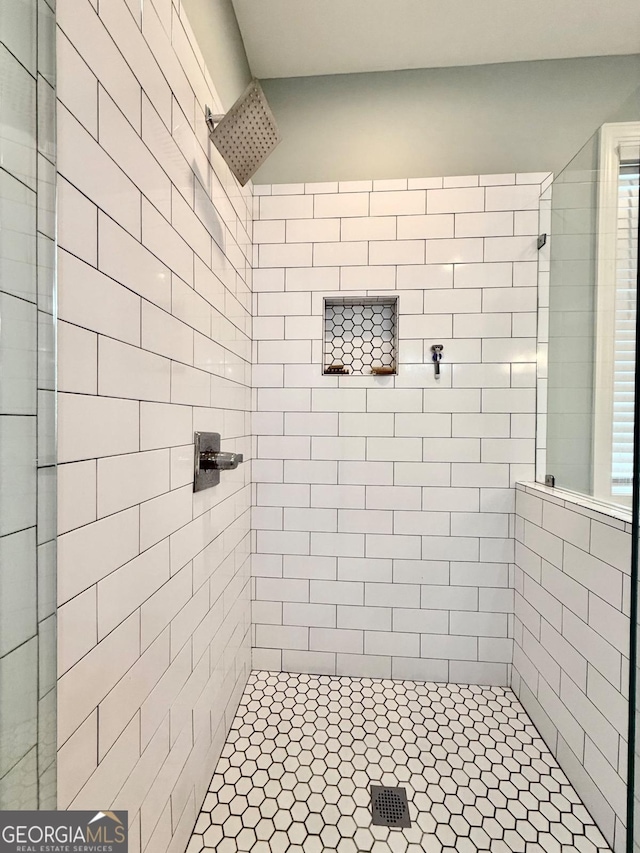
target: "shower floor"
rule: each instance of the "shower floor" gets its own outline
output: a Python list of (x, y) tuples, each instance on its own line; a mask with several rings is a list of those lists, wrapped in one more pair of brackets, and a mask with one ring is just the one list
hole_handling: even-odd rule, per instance
[[(215, 850), (219, 853), (329, 853), (473, 853), (481, 849), (499, 853), (592, 853), (611, 850), (512, 691), (504, 688), (260, 672), (251, 674), (186, 853)], [(412, 825), (403, 829), (371, 825), (370, 784), (406, 788)]]

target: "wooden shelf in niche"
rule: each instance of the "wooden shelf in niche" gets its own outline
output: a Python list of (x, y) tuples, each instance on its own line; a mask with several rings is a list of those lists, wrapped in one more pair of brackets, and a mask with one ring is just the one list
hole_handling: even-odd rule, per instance
[(324, 351), (323, 374), (328, 375), (395, 375), (397, 371), (397, 297), (333, 297), (324, 299)]

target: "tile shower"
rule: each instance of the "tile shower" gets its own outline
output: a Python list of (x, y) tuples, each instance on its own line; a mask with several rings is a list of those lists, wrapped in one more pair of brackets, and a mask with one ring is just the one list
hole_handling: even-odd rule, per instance
[[(29, 539), (29, 570), (43, 595), (29, 637), (0, 638), (0, 680), (13, 654), (41, 642), (40, 697), (31, 690), (30, 738), (10, 754), (3, 735), (0, 789), (3, 807), (54, 804), (64, 809), (129, 809), (131, 853), (419, 852), (557, 853), (622, 851), (625, 843), (630, 521), (533, 485), (544, 376), (544, 347), (545, 255), (537, 252), (540, 194), (552, 179), (546, 172), (239, 187), (206, 136), (205, 107), (223, 108), (179, 0), (58, 0), (56, 7), (58, 66), (58, 366), (54, 385), (52, 276), (54, 150), (42, 122), (36, 182), (3, 164), (0, 177), (29, 200), (29, 248), (38, 243), (39, 287), (11, 293), (4, 286), (7, 259), (3, 253), (2, 317), (17, 316), (32, 340), (27, 408), (1, 395), (0, 429), (29, 420), (20, 440), (38, 441), (38, 515), (14, 522), (2, 506), (1, 558), (19, 535)], [(193, 495), (193, 432), (220, 431), (223, 449), (243, 453), (246, 462), (211, 489)], [(410, 828), (371, 826), (370, 784), (406, 789)], [(26, 81), (45, 107), (53, 79), (50, 54), (42, 50)], [(53, 761), (51, 640), (58, 613), (57, 767)], [(57, 612), (50, 595), (55, 541), (51, 495), (58, 462)], [(18, 774), (41, 798), (6, 799)], [(16, 42), (0, 53), (3, 63), (29, 65)], [(385, 306), (369, 347), (367, 306)], [(359, 305), (357, 332), (344, 324), (344, 306)], [(54, 29), (53, 11), (40, 0), (43, 29)], [(57, 457), (52, 451), (54, 391), (58, 409)], [(431, 358), (433, 344), (444, 346), (439, 378)], [(344, 363), (350, 374), (322, 375), (335, 362)], [(376, 358), (391, 374), (367, 375)]]

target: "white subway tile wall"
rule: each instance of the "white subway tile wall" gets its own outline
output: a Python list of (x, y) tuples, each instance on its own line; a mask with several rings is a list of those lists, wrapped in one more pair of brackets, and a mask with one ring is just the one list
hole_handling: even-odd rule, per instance
[[(59, 62), (60, 233), (59, 504), (59, 808), (128, 808), (132, 853), (183, 853), (250, 670), (251, 295), (252, 192), (239, 187), (208, 140), (203, 110), (223, 111), (179, 2), (146, 1), (142, 18), (139, 4), (110, 0), (99, 8), (89, 0), (59, 0), (57, 5)], [(219, 487), (193, 495), (193, 430), (219, 431), (223, 449), (243, 452), (247, 463), (223, 475)]]
[[(349, 675), (508, 684), (512, 647), (509, 619), (514, 607), (508, 568), (513, 559), (513, 494), (516, 480), (534, 479), (535, 454), (537, 258), (535, 237), (541, 176), (497, 176), (448, 179), (258, 187), (254, 238), (257, 245), (254, 306), (254, 383), (257, 389), (253, 583), (254, 667)], [(322, 376), (322, 298), (338, 295), (399, 296), (399, 372), (396, 377)], [(441, 378), (435, 379), (430, 346), (444, 344)]]
[(630, 628), (629, 623), (631, 529), (629, 514), (605, 515), (597, 504), (582, 500), (580, 504), (546, 487), (518, 484), (516, 494), (515, 557), (511, 579), (514, 594), (512, 687), (615, 851), (624, 848), (626, 816), (626, 781), (627, 694)]

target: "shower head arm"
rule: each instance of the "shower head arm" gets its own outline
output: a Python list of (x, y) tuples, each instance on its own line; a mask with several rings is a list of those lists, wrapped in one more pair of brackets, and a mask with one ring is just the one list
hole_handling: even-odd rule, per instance
[(225, 116), (225, 114), (214, 114), (208, 106), (206, 106), (205, 115), (205, 121), (211, 134), (214, 130), (216, 125), (220, 123)]

